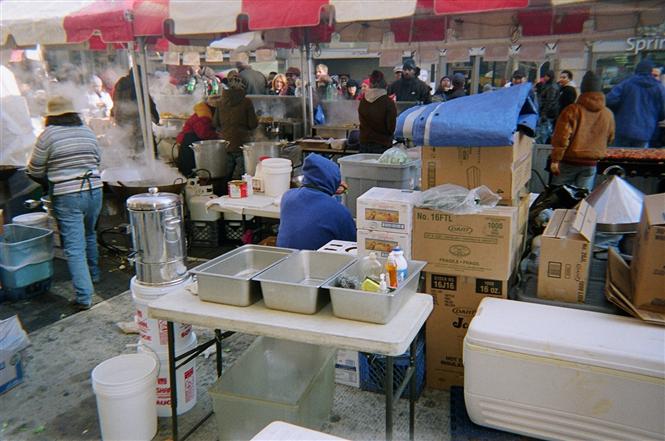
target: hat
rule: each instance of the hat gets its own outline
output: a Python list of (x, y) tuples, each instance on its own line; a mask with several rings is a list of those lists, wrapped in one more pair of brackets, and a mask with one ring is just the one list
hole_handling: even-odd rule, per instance
[(300, 70), (298, 68), (294, 67), (289, 67), (286, 72), (286, 75), (292, 74), (299, 77), (301, 74)]
[(47, 110), (44, 116), (58, 116), (70, 113), (78, 113), (74, 108), (72, 101), (62, 96), (56, 96), (48, 100), (47, 105)]
[(525, 74), (522, 70), (518, 69), (513, 72), (512, 77), (514, 79), (520, 79), (525, 78), (526, 75)]
[(459, 73), (454, 73), (452, 82), (453, 86), (462, 87), (466, 84), (466, 80), (463, 74)]
[(549, 79), (554, 79), (555, 77), (554, 71), (552, 70), (548, 70), (542, 75), (551, 78)]
[(636, 66), (635, 73), (638, 74), (651, 74), (651, 72), (654, 66), (653, 67), (653, 62), (649, 59), (644, 59)]
[(386, 86), (383, 73), (382, 72), (378, 70), (373, 70), (369, 78), (370, 82), (370, 86), (374, 85), (375, 87), (380, 88), (385, 88)]
[(347, 87), (358, 87), (359, 85), (357, 81), (352, 79), (349, 79), (346, 84)]
[(416, 65), (413, 59), (409, 59), (405, 60), (402, 67), (403, 67), (403, 70), (416, 70)]
[(599, 77), (592, 71), (588, 71), (584, 76), (581, 83), (580, 89), (582, 93), (593, 92), (601, 92), (601, 82)]
[(242, 90), (246, 89), (246, 85), (242, 78), (238, 75), (233, 75), (235, 76), (227, 76), (228, 82), (228, 87), (231, 89), (242, 89)]
[(395, 68), (394, 66), (393, 72), (395, 73), (402, 72), (403, 70), (402, 66), (396, 66)]

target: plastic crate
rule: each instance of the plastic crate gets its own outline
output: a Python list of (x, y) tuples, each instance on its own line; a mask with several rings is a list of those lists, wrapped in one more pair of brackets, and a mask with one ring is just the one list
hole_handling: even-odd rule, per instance
[(27, 265), (44, 262), (53, 259), (53, 233), (51, 230), (17, 224), (8, 224), (4, 226), (4, 231), (0, 238), (0, 268), (9, 271), (15, 271)]
[(411, 160), (404, 164), (381, 164), (377, 162), (380, 154), (357, 154), (341, 158), (337, 161), (340, 165), (342, 179), (348, 184), (348, 190), (344, 198), (344, 202), (355, 218), (356, 214), (356, 199), (370, 189), (374, 187), (380, 187), (413, 190), (419, 185), (421, 160)]
[[(381, 355), (365, 353), (361, 352), (359, 357), (360, 389), (384, 394), (385, 390), (383, 381), (386, 367), (385, 363), (386, 357)], [(421, 333), (417, 338), (415, 363), (416, 369), (415, 373), (416, 381), (416, 397), (419, 397), (424, 388), (425, 380), (425, 343), (424, 334)], [(409, 357), (410, 353), (408, 350), (406, 353), (394, 358), (393, 369), (393, 390), (396, 390), (405, 377), (409, 364)], [(401, 398), (409, 399), (409, 386), (407, 385), (402, 394)]]
[(216, 247), (220, 244), (221, 228), (218, 221), (191, 221), (190, 226), (190, 242), (191, 246), (202, 247)]
[(3, 285), (2, 289), (0, 291), (0, 300), (18, 301), (35, 297), (49, 291), (52, 283), (52, 277), (22, 287), (10, 288)]
[(244, 230), (242, 222), (234, 221), (224, 221), (224, 230), (226, 239), (230, 241), (241, 241), (244, 233)]

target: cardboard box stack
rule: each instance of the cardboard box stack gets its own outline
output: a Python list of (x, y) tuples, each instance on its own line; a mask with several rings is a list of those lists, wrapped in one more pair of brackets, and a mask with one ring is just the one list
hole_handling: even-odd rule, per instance
[(414, 204), (421, 192), (416, 191), (374, 187), (359, 197), (356, 202), (356, 213), (358, 256), (364, 256), (374, 250), (379, 257), (387, 257), (390, 251), (397, 246), (403, 249), (406, 260), (412, 258), (411, 246)]
[(501, 196), (500, 206), (484, 209), (472, 214), (458, 214), (419, 208), (414, 208), (412, 253), (413, 259), (426, 261), (425, 292), (433, 296), (434, 309), (426, 324), (427, 387), (444, 389), (463, 384), (462, 344), (469, 324), (483, 298), (488, 297), (507, 298), (523, 248), (529, 209), (529, 194), (524, 190), (531, 176), (532, 138), (516, 133), (513, 146), (497, 147), (423, 147), (421, 185), (424, 190), (439, 185), (450, 183), (470, 188), (484, 185)]

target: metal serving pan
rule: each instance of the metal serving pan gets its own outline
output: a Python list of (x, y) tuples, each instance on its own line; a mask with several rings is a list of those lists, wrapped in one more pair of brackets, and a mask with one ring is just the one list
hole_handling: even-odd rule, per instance
[(314, 314), (329, 302), (329, 294), (327, 290), (321, 289), (321, 286), (337, 273), (345, 268), (355, 261), (355, 257), (350, 255), (305, 250), (289, 256), (253, 279), (261, 283), (264, 301), (268, 308), (305, 314)]
[[(381, 324), (388, 323), (404, 303), (407, 298), (417, 291), (421, 270), (426, 266), (426, 262), (411, 260), (408, 264), (408, 278), (395, 290), (386, 294), (336, 287), (336, 282), (340, 276), (349, 276), (360, 278), (360, 261), (356, 262), (337, 274), (322, 287), (329, 290), (331, 298), (333, 313), (337, 317), (359, 321)], [(386, 259), (379, 259), (384, 265)]]
[(252, 281), (253, 277), (280, 261), (295, 251), (291, 249), (254, 245), (245, 245), (209, 261), (189, 271), (196, 276), (198, 283), (198, 293), (200, 300), (237, 306), (248, 306), (261, 299), (261, 288), (258, 282)]

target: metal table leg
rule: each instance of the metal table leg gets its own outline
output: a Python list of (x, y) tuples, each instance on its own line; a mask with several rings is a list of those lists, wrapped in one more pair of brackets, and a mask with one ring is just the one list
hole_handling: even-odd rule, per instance
[(409, 440), (414, 441), (415, 433), (415, 409), (417, 380), (416, 365), (416, 353), (418, 336), (411, 343), (410, 348), (409, 367), (414, 371), (409, 381)]
[(384, 388), (386, 400), (386, 440), (391, 441), (393, 433), (393, 378), (394, 358), (391, 356), (386, 356), (386, 367), (384, 379)]
[(170, 383), (172, 430), (172, 437), (174, 441), (178, 441), (178, 432), (177, 409), (177, 398), (176, 375), (176, 357), (175, 350), (174, 327), (174, 323), (168, 320), (167, 325), (168, 346), (169, 362), (169, 379)]

